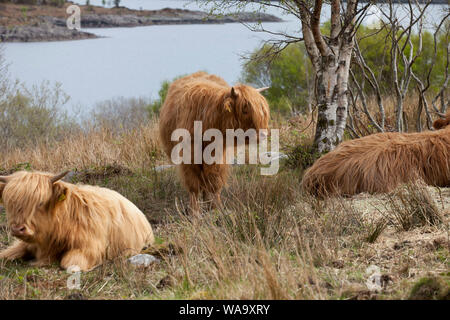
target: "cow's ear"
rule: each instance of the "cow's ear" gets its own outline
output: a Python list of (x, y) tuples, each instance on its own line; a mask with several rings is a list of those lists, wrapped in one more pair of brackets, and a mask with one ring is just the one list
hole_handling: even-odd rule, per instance
[(53, 193), (52, 197), (54, 202), (56, 203), (64, 201), (66, 198), (68, 189), (63, 183), (57, 182), (53, 184)]
[(239, 95), (238, 90), (233, 87), (232, 86), (230, 93), (226, 95), (225, 101), (224, 102), (224, 106), (225, 110), (231, 113), (232, 113), (234, 109), (235, 101)]
[(235, 87), (231, 87), (231, 91), (225, 96), (225, 100), (223, 104), (223, 106), (225, 109), (227, 111), (231, 113), (233, 112), (234, 108), (235, 101), (238, 96), (238, 93), (236, 89), (233, 88)]
[(435, 120), (433, 124), (433, 128), (437, 130), (441, 129), (447, 126), (448, 124), (449, 126), (449, 120), (447, 119), (438, 119), (436, 120)]

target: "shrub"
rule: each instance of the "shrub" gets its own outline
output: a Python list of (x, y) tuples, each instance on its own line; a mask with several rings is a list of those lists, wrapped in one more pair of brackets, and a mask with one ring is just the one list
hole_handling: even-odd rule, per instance
[(85, 128), (107, 128), (113, 132), (117, 133), (137, 128), (148, 122), (152, 115), (150, 108), (152, 102), (150, 98), (129, 98), (119, 97), (97, 103), (97, 104), (88, 117), (84, 122)]
[(22, 86), (18, 86), (14, 85), (13, 88), (6, 88), (2, 93), (0, 90), (0, 145), (3, 150), (8, 150), (16, 148), (22, 148), (29, 145), (34, 145), (41, 142), (48, 141), (60, 141), (63, 136), (80, 128), (73, 119), (62, 109), (69, 98), (60, 90), (60, 85), (55, 85), (52, 89), (47, 81), (41, 85), (34, 87), (30, 90)]
[(170, 85), (172, 81), (171, 81), (166, 80), (162, 82), (161, 87), (158, 93), (159, 98), (151, 103), (148, 107), (149, 111), (149, 112), (159, 115), (160, 108), (161, 108), (165, 100)]

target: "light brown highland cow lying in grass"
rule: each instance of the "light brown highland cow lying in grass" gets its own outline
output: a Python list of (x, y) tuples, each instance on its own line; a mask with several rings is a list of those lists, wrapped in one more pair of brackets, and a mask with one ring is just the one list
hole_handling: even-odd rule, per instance
[(45, 265), (54, 262), (59, 262), (63, 268), (72, 272), (80, 270), (87, 271), (109, 259), (124, 255), (136, 254), (145, 246), (153, 242), (154, 238), (151, 226), (142, 212), (132, 203), (118, 193), (109, 189), (85, 185), (74, 185), (60, 180), (66, 173), (55, 176), (49, 173), (20, 171), (8, 176), (0, 176), (0, 194), (6, 210), (7, 221), (13, 235), (18, 239), (9, 247), (0, 253), (0, 259), (12, 260), (22, 258), (28, 258), (35, 259), (34, 265)]
[(435, 120), (433, 127), (437, 130), (418, 133), (378, 133), (361, 138), (344, 142), (331, 152), (321, 157), (305, 173), (302, 183), (303, 190), (311, 194), (320, 196), (335, 195), (352, 195), (363, 192), (374, 193), (382, 193), (391, 191), (400, 184), (409, 182), (416, 179), (422, 179), (429, 185), (445, 187), (450, 185), (450, 112), (446, 116), (441, 114), (442, 119)]

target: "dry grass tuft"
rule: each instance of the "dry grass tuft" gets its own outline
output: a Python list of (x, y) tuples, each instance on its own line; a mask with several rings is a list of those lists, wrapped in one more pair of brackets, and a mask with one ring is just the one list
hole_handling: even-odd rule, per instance
[(416, 227), (420, 227), (426, 225), (437, 225), (443, 222), (440, 212), (436, 203), (427, 189), (424, 183), (419, 181), (417, 182), (412, 182), (400, 187), (388, 196), (388, 204), (392, 213), (392, 222), (399, 231), (407, 231)]
[(380, 236), (386, 228), (388, 226), (388, 222), (385, 218), (381, 218), (374, 222), (375, 223), (368, 224), (367, 229), (367, 237), (366, 235), (365, 240), (369, 243), (374, 243)]

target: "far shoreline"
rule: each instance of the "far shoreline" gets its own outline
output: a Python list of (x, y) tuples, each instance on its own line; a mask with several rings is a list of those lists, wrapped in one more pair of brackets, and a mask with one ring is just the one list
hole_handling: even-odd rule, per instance
[(61, 7), (46, 5), (29, 5), (6, 3), (1, 3), (0, 8), (4, 13), (0, 20), (0, 42), (50, 42), (102, 38), (95, 34), (83, 31), (83, 29), (102, 28), (135, 27), (143, 26), (164, 25), (207, 24), (243, 23), (264, 22), (283, 22), (283, 20), (271, 14), (247, 12), (242, 12), (221, 16), (212, 16), (205, 12), (182, 9), (165, 8), (158, 10), (135, 10), (124, 7), (112, 8), (106, 8), (99, 6), (76, 5), (81, 8), (81, 31), (67, 29), (66, 21), (69, 16), (66, 12), (66, 8), (75, 3), (67, 2)]

